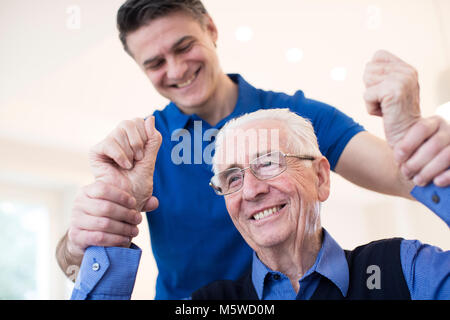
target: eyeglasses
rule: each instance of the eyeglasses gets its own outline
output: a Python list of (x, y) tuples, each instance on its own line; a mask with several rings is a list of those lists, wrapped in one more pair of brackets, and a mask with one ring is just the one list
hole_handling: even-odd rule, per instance
[(255, 177), (260, 180), (265, 180), (273, 178), (284, 172), (287, 168), (286, 157), (294, 157), (301, 160), (308, 160), (313, 161), (316, 157), (308, 156), (301, 156), (289, 154), (285, 154), (280, 151), (276, 151), (261, 156), (253, 160), (249, 163), (249, 167), (241, 169), (242, 168), (231, 168), (214, 175), (211, 179), (209, 184), (218, 195), (228, 195), (238, 191), (242, 188), (244, 180), (244, 173), (249, 168)]

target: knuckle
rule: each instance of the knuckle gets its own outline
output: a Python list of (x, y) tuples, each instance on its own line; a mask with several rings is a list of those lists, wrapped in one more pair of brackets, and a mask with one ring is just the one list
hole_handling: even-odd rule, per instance
[(74, 242), (75, 244), (77, 237), (78, 239), (79, 232), (80, 231), (76, 228), (70, 227), (68, 230), (68, 237), (69, 241)]
[(97, 218), (95, 223), (98, 230), (104, 231), (108, 230), (111, 226), (111, 224), (110, 219), (101, 217), (99, 218)]
[(89, 195), (95, 198), (97, 198), (104, 197), (107, 193), (108, 189), (106, 184), (104, 182), (100, 181), (96, 181), (91, 187), (88, 194)]
[(132, 121), (128, 120), (124, 120), (119, 123), (118, 128), (124, 130), (128, 128), (129, 128), (132, 123)]
[(106, 236), (103, 232), (92, 232), (91, 239), (90, 243), (91, 242), (94, 245), (100, 245), (104, 243)]
[(107, 216), (112, 210), (112, 205), (108, 202), (105, 201), (98, 205), (98, 209), (101, 214)]

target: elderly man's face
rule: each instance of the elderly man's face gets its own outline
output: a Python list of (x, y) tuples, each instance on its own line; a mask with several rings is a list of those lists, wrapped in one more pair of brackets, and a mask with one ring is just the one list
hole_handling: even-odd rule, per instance
[[(287, 170), (276, 177), (262, 181), (257, 179), (250, 170), (246, 170), (242, 189), (225, 197), (227, 209), (236, 227), (250, 246), (256, 250), (260, 248), (277, 246), (287, 241), (295, 241), (299, 236), (303, 237), (317, 232), (320, 227), (319, 208), (319, 203), (327, 199), (329, 192), (329, 164), (325, 158), (318, 159), (313, 162), (290, 157), (287, 160)], [(252, 150), (249, 141), (250, 134), (244, 141), (237, 142), (236, 134), (227, 134), (223, 146), (221, 154), (216, 155), (221, 161), (217, 169), (221, 171), (237, 164), (242, 168), (248, 167), (249, 163), (259, 155), (274, 151), (280, 151), (291, 154), (291, 150), (287, 150), (283, 142), (288, 138), (281, 122), (270, 120), (252, 122), (240, 128), (244, 130), (255, 130), (259, 138), (265, 134), (278, 134), (278, 146), (271, 141), (271, 137), (267, 138), (267, 150)], [(262, 218), (254, 217), (268, 209), (270, 214)], [(230, 143), (230, 139), (234, 140), (234, 149), (225, 147), (226, 143)], [(226, 157), (229, 152), (234, 152), (235, 157)], [(272, 149), (273, 145), (278, 150)], [(235, 159), (240, 159), (239, 163)]]

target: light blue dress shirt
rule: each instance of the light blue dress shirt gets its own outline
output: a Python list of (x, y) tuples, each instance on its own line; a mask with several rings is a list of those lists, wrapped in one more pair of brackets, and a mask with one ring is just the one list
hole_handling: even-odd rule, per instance
[[(112, 247), (108, 248), (98, 247), (90, 247), (86, 250), (71, 299), (130, 299), (134, 285), (141, 254), (141, 250), (133, 244), (130, 249)], [(307, 300), (311, 297), (318, 285), (321, 276), (327, 277), (337, 286), (345, 297), (347, 292), (349, 283), (349, 270), (343, 249), (336, 242), (325, 229), (322, 246), (314, 264), (299, 281), (301, 287), (297, 295), (288, 278), (281, 273), (268, 269), (254, 253), (252, 265), (252, 280), (259, 298), (263, 300), (287, 300), (298, 299)], [(450, 299), (450, 251), (443, 251), (437, 247), (424, 244), (416, 240), (403, 240), (401, 244), (400, 253), (402, 268), (412, 299)], [(414, 197), (433, 211), (450, 226), (450, 187), (444, 188), (439, 188), (433, 185), (422, 188), (416, 187), (411, 193)]]

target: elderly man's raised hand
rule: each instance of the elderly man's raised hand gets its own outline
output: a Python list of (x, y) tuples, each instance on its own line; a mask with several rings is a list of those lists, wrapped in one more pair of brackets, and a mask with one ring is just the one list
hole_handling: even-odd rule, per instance
[(152, 196), (153, 192), (153, 176), (157, 154), (161, 144), (162, 140), (161, 134), (156, 130), (154, 117), (150, 117), (146, 119), (136, 119), (129, 121), (123, 121), (108, 137), (91, 149), (90, 154), (90, 163), (95, 179), (116, 186), (121, 189), (130, 193), (136, 200), (136, 211), (150, 211), (149, 209), (154, 209), (155, 200)]
[(387, 141), (394, 151), (394, 156), (404, 176), (408, 179), (413, 180), (416, 185), (424, 186), (432, 181), (437, 185), (443, 187), (450, 185), (450, 138), (450, 125), (443, 119), (439, 117), (422, 118), (420, 110), (420, 87), (418, 81), (418, 73), (414, 68), (390, 53), (385, 51), (378, 51), (367, 65), (364, 74), (364, 81), (366, 88), (364, 95), (367, 109), (370, 114), (382, 117)]
[(372, 59), (366, 66), (363, 79), (366, 87), (364, 97), (369, 114), (383, 117), (385, 133), (387, 141), (391, 147), (395, 146), (405, 134), (407, 130), (413, 126), (421, 117), (420, 106), (420, 92), (417, 72), (414, 68), (390, 53), (385, 51), (377, 51)]

